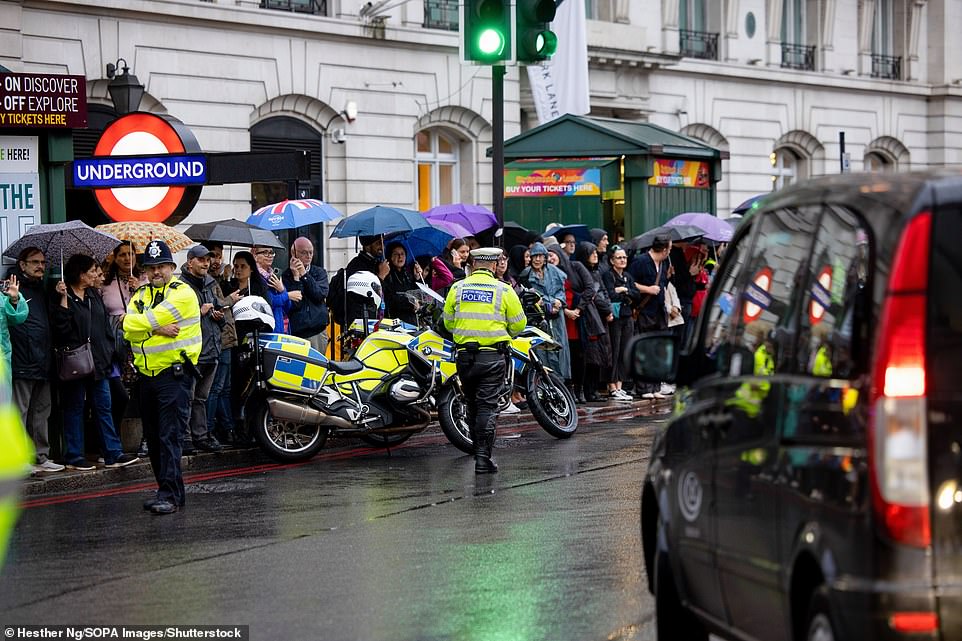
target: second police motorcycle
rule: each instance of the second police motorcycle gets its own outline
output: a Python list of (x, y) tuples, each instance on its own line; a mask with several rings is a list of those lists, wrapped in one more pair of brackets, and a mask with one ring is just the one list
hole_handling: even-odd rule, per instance
[[(457, 377), (453, 343), (440, 334), (439, 315), (419, 296), (419, 327), (388, 318), (377, 322), (359, 318), (345, 335), (361, 339), (350, 360), (333, 362), (312, 347), (308, 340), (274, 331), (273, 313), (268, 303), (255, 295), (238, 300), (233, 309), (239, 335), (247, 333), (239, 349), (241, 399), (246, 425), (266, 453), (277, 461), (294, 462), (312, 458), (324, 445), (328, 437), (357, 437), (373, 447), (396, 446), (427, 427), (436, 409), (443, 433), (461, 452), (474, 452), (466, 419), (464, 396)], [(561, 348), (548, 334), (530, 324), (530, 318), (538, 319), (537, 297), (526, 296), (529, 325), (511, 344), (512, 367), (506, 367), (506, 393), (500, 404), (506, 408), (513, 388), (526, 393), (533, 416), (546, 431), (557, 438), (568, 438), (576, 432), (578, 420), (574, 398), (557, 375), (544, 367), (536, 352)], [(381, 296), (379, 282), (373, 274), (361, 272), (352, 276), (346, 289), (349, 295), (362, 295), (377, 306)]]

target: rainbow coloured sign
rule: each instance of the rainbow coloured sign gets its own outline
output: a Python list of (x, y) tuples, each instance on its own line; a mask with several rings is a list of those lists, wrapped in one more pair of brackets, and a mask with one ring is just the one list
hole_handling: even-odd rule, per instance
[(597, 168), (540, 168), (542, 169), (504, 170), (504, 197), (592, 196), (601, 197), (601, 170)]
[(666, 159), (655, 159), (653, 165), (653, 174), (648, 181), (649, 186), (668, 187), (710, 188), (711, 187), (709, 166), (707, 162)]

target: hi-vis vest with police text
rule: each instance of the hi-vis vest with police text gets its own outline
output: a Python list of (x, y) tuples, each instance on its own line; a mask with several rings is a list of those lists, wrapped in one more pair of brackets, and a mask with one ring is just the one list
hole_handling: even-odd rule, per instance
[(508, 341), (526, 327), (526, 318), (519, 298), (510, 286), (498, 280), (488, 270), (477, 270), (465, 279), (453, 284), (445, 300), (444, 313), (444, 324), (453, 335), (455, 344), (477, 343), (482, 347)]
[[(191, 362), (196, 364), (202, 349), (202, 335), (198, 299), (192, 288), (179, 280), (174, 279), (162, 288), (154, 288), (147, 284), (136, 290), (129, 303), (123, 325), (126, 339), (131, 343), (135, 366), (140, 373), (153, 377), (174, 364), (183, 362), (182, 351), (186, 353)], [(178, 335), (172, 338), (153, 333), (159, 328), (172, 323), (179, 327)]]

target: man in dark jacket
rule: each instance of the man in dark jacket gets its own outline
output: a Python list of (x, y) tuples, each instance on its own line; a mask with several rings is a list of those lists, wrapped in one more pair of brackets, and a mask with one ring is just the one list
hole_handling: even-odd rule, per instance
[(295, 336), (308, 339), (314, 348), (323, 354), (327, 346), (326, 330), (329, 320), (328, 310), (326, 303), (329, 287), (327, 272), (321, 267), (313, 264), (314, 248), (310, 240), (304, 237), (299, 237), (293, 242), (290, 266), (282, 273), (282, 280), (287, 291), (302, 291), (303, 295), (300, 301), (293, 303), (289, 313), (290, 333)]
[(191, 286), (198, 298), (203, 345), (196, 368), (199, 376), (194, 382), (189, 430), (184, 439), (183, 452), (188, 455), (196, 449), (207, 451), (219, 451), (222, 447), (210, 433), (207, 418), (207, 402), (214, 379), (222, 347), (221, 332), (226, 321), (221, 306), (221, 301), (216, 292), (217, 285), (215, 279), (208, 274), (211, 252), (205, 245), (196, 245), (189, 250), (186, 264), (182, 267), (180, 280)]
[(61, 471), (65, 467), (49, 459), (48, 421), (51, 413), (51, 390), (52, 354), (48, 302), (48, 297), (44, 289), (45, 257), (38, 248), (27, 248), (21, 252), (16, 265), (9, 270), (7, 277), (14, 274), (19, 281), (20, 295), (28, 301), (29, 315), (24, 323), (9, 327), (12, 346), (12, 370), (13, 398), (21, 413), (24, 426), (32, 438), (38, 458), (32, 470), (36, 473)]
[[(390, 270), (390, 264), (383, 257), (383, 241), (381, 236), (359, 236), (363, 250), (349, 262), (345, 270), (345, 278), (349, 279), (354, 274), (364, 271), (374, 274), (382, 281), (386, 278)], [(356, 296), (345, 295), (347, 307), (345, 317), (347, 328), (355, 319), (362, 318), (365, 304), (364, 300)], [(368, 319), (376, 318), (377, 310), (368, 305)]]

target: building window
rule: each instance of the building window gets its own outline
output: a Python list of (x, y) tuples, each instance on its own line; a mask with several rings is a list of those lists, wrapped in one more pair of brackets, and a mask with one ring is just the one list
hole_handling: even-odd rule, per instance
[(458, 0), (425, 0), (424, 5), (424, 27), (428, 28), (441, 29), (455, 31), (459, 30), (459, 13)]
[(681, 0), (679, 4), (679, 28), (695, 31), (707, 31), (707, 14), (704, 0)]
[(806, 0), (785, 0), (781, 24), (782, 56), (781, 67), (804, 70), (815, 70), (815, 45), (807, 45), (807, 29)]
[(893, 0), (877, 0), (874, 17), (872, 39), (872, 66), (871, 77), (895, 80), (901, 79), (901, 57), (895, 55), (893, 30), (894, 22)]
[(864, 170), (873, 173), (886, 173), (895, 171), (895, 163), (884, 155), (876, 152), (870, 152), (865, 155), (864, 160)]
[(327, 7), (328, 3), (327, 0), (261, 0), (260, 7), (262, 8), (325, 16), (328, 15)]
[(791, 149), (783, 147), (775, 150), (770, 156), (770, 159), (772, 168), (771, 173), (773, 190), (778, 190), (792, 184), (806, 177), (806, 173), (803, 159)]
[(612, 0), (585, 0), (586, 14), (586, 18), (590, 20), (594, 20), (614, 22), (616, 18)]
[(418, 207), (422, 212), (440, 204), (459, 202), (460, 198), (458, 167), (459, 154), (457, 141), (447, 134), (438, 129), (430, 129), (417, 133), (416, 138), (416, 154), (418, 185)]

